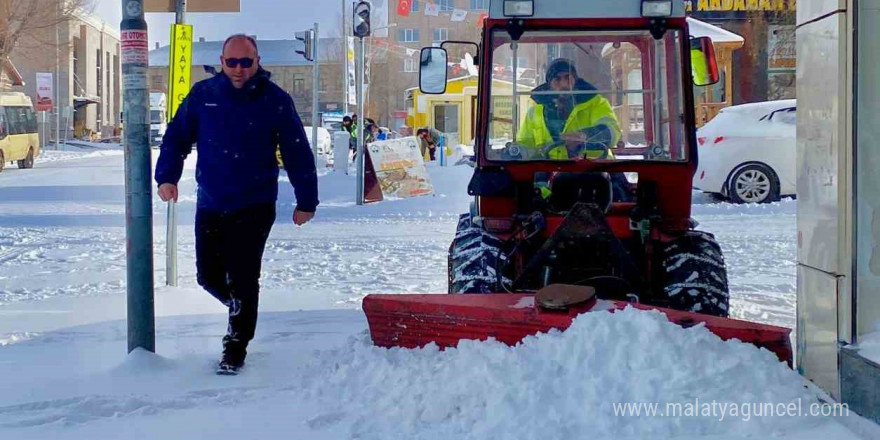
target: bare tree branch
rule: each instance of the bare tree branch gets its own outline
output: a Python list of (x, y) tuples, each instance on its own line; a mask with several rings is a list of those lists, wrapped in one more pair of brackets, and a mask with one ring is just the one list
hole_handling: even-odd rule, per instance
[(45, 31), (67, 22), (78, 15), (92, 11), (92, 0), (0, 0), (0, 60), (7, 58), (16, 47), (20, 47), (23, 42), (51, 45), (54, 46), (54, 42), (49, 43), (44, 36)]

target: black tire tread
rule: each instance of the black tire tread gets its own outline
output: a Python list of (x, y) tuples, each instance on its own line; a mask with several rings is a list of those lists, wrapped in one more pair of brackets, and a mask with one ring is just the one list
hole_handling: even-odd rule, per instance
[(449, 249), (448, 268), (449, 293), (498, 293), (496, 266), (496, 260), (505, 258), (504, 253), (499, 254), (502, 244), (500, 240), (472, 223), (470, 214), (462, 214), (459, 221), (455, 237)]
[(729, 294), (727, 274), (724, 258), (720, 247), (712, 234), (699, 231), (689, 231), (663, 247), (662, 265), (664, 277), (663, 292), (673, 309), (724, 317), (729, 316)]

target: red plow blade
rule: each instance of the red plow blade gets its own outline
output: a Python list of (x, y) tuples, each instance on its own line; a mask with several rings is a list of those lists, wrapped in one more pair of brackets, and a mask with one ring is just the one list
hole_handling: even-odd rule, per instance
[(527, 336), (554, 329), (566, 330), (578, 314), (589, 312), (613, 312), (629, 306), (644, 310), (657, 310), (665, 314), (670, 321), (687, 328), (701, 323), (710, 331), (724, 340), (735, 339), (772, 351), (781, 360), (792, 366), (792, 350), (789, 336), (791, 329), (737, 320), (624, 302), (592, 299), (588, 302), (563, 312), (546, 310), (535, 307), (533, 294), (461, 294), (457, 295), (437, 294), (407, 294), (403, 295), (369, 295), (363, 299), (363, 309), (367, 317), (372, 340), (376, 346), (414, 348), (423, 346), (432, 342), (441, 347), (455, 347), (460, 340), (485, 340), (491, 337), (508, 345), (515, 345)]

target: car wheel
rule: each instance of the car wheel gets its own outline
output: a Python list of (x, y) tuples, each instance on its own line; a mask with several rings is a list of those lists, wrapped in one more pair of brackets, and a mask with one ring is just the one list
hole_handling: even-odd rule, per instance
[(728, 183), (728, 195), (731, 201), (735, 203), (767, 203), (779, 200), (780, 192), (780, 187), (779, 180), (775, 172), (770, 168), (762, 164), (750, 164), (739, 169), (732, 175)]

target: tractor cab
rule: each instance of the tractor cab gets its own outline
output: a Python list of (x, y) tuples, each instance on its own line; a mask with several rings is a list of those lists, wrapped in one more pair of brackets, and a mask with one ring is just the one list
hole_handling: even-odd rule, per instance
[[(697, 165), (693, 87), (718, 81), (713, 45), (708, 38), (690, 38), (683, 3), (671, 0), (492, 0), (478, 49), (479, 93), (475, 138), (476, 168), (467, 191), (476, 198), (470, 213), (463, 215), (450, 254), (450, 293), (533, 292), (553, 283), (593, 286), (601, 297), (627, 299), (722, 316), (727, 315), (727, 280), (720, 249), (710, 234), (696, 232), (690, 216), (692, 177)], [(446, 49), (457, 42), (446, 42), (437, 47), (424, 48), (420, 55), (420, 87), (423, 93), (445, 93), (448, 66), (457, 62)], [(485, 256), (474, 259), (476, 243), (488, 250)]]

